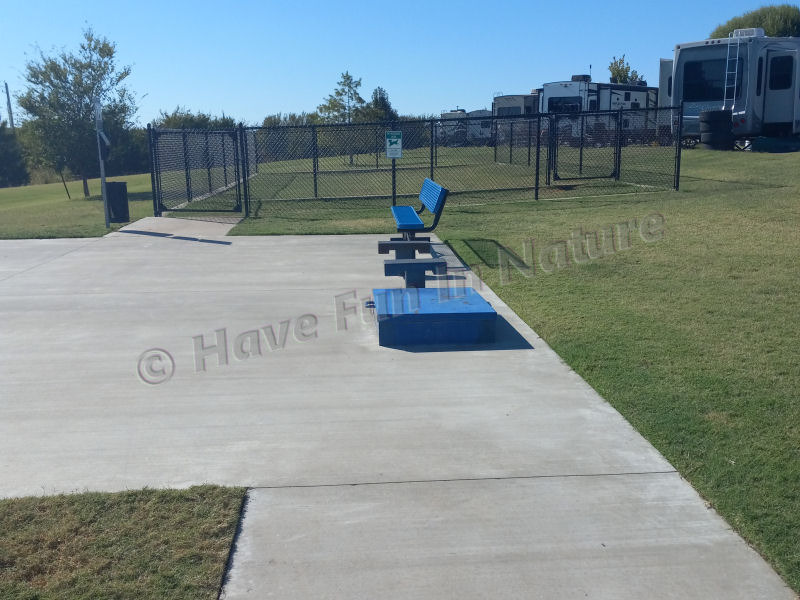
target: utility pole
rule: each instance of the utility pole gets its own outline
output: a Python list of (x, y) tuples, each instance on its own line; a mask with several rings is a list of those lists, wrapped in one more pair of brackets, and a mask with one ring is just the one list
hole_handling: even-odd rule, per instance
[(110, 216), (106, 188), (106, 182), (104, 161), (105, 150), (110, 144), (108, 139), (103, 130), (102, 110), (100, 100), (95, 100), (95, 119), (97, 138), (97, 142), (99, 161), (101, 180), (101, 188), (104, 206), (105, 224), (106, 228), (110, 228)]
[(5, 90), (7, 102), (7, 108), (9, 124), (13, 133), (15, 129), (12, 110), (10, 98), (9, 90), (7, 82), (4, 82), (5, 86)]

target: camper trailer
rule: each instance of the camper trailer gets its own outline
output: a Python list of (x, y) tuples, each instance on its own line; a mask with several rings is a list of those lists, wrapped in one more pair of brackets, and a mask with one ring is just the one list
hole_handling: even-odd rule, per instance
[(735, 30), (728, 38), (686, 43), (676, 45), (671, 68), (663, 66), (670, 61), (662, 60), (660, 88), (668, 94), (659, 100), (661, 105), (684, 105), (683, 137), (699, 137), (699, 115), (701, 111), (727, 109), (732, 111), (734, 137), (741, 139), (758, 136), (782, 136), (800, 134), (800, 38), (774, 38), (765, 36), (762, 28)]
[(463, 109), (454, 109), (454, 110), (442, 112), (441, 119), (436, 131), (437, 144), (451, 146), (478, 145), (489, 143), (492, 138), (492, 112), (485, 109), (474, 110), (468, 112)]
[(631, 84), (603, 83), (592, 82), (590, 75), (574, 75), (570, 81), (544, 83), (540, 97), (540, 113), (589, 112), (656, 107), (658, 88), (648, 87), (644, 80)]
[[(606, 113), (610, 111), (652, 108), (657, 107), (658, 88), (648, 87), (644, 80), (631, 84), (605, 83), (592, 82), (590, 75), (573, 75), (570, 81), (544, 83), (540, 97), (540, 112), (545, 113), (553, 113), (562, 115), (558, 120), (559, 139), (571, 144), (586, 134), (595, 143), (603, 145), (610, 139), (607, 134), (615, 125), (615, 116), (607, 114), (580, 118), (569, 118), (565, 115), (572, 113)], [(644, 111), (624, 114), (620, 126), (634, 138), (653, 131), (656, 126)]]

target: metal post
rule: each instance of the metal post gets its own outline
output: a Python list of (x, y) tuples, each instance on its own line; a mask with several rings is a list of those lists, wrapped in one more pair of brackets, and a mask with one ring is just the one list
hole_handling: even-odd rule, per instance
[(224, 180), (224, 185), (227, 189), (228, 182), (227, 169), (227, 160), (226, 151), (225, 140), (227, 133), (223, 131), (220, 135), (221, 139), (222, 149), (223, 174)]
[(153, 202), (154, 216), (159, 217), (160, 216), (159, 204), (156, 189), (156, 170), (152, 127), (149, 122), (147, 125), (147, 132), (150, 163), (151, 185)]
[(316, 125), (311, 125), (312, 141), (312, 162), (313, 178), (314, 198), (318, 198), (318, 173), (319, 169), (318, 164), (318, 142)]
[(622, 109), (620, 108), (617, 113), (616, 139), (615, 156), (614, 179), (618, 182), (620, 178), (621, 164), (622, 133)]
[(579, 174), (583, 174), (584, 135), (585, 129), (585, 115), (581, 114), (580, 119), (580, 130), (579, 153)]
[(106, 229), (110, 227), (110, 213), (108, 203), (104, 160), (102, 147), (101, 134), (103, 126), (102, 119), (102, 110), (99, 100), (97, 100), (95, 106), (96, 137), (100, 171), (101, 183), (101, 192), (104, 206), (105, 224)]
[[(240, 139), (240, 143), (242, 147), (241, 155), (242, 169), (242, 188), (244, 204), (247, 208), (245, 210), (246, 214), (249, 213), (249, 175), (250, 171), (248, 147), (246, 132), (242, 123), (239, 124)], [(241, 203), (238, 208), (241, 212)]]
[(392, 206), (396, 206), (396, 159), (392, 158)]
[(184, 129), (182, 133), (185, 173), (187, 202), (192, 201), (192, 190), (190, 166), (188, 151), (188, 146), (187, 133)]
[(539, 172), (540, 168), (540, 158), (541, 136), (541, 116), (537, 116), (537, 126), (536, 147), (535, 170), (535, 200), (538, 200), (539, 196), (539, 192), (540, 176)]
[(208, 191), (210, 194), (213, 190), (212, 186), (211, 165), (211, 161), (209, 149), (209, 133), (207, 129), (204, 133), (204, 140), (205, 144), (204, 149), (205, 159), (207, 171)]
[(435, 137), (435, 124), (433, 119), (431, 119), (430, 124), (430, 179), (434, 181), (434, 169)]
[(379, 155), (380, 151), (378, 131), (377, 125), (374, 130), (374, 138), (375, 142), (374, 146), (375, 152), (375, 166), (376, 172), (379, 168)]
[[(237, 206), (241, 206), (243, 202), (241, 185), (241, 170), (240, 147), (240, 142), (238, 138), (238, 132), (235, 128), (233, 131), (233, 155), (234, 173), (236, 190)], [(249, 204), (247, 207), (247, 211), (249, 214)]]
[(555, 157), (553, 155), (555, 151), (556, 136), (554, 136), (554, 131), (557, 127), (557, 118), (548, 116), (548, 149), (546, 164), (546, 185), (551, 185), (551, 173), (553, 166)]
[(675, 142), (676, 146), (676, 151), (674, 175), (674, 189), (679, 191), (680, 174), (682, 151), (682, 131), (683, 125), (684, 105), (682, 100), (679, 111), (678, 124), (678, 129)]

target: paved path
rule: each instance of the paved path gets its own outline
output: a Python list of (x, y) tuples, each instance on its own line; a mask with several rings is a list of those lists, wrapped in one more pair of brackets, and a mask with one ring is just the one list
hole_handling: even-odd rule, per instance
[(225, 598), (642, 598), (792, 598), (778, 577), (708, 508), (671, 466), (489, 290), (480, 290), (504, 318), (498, 344), (468, 351), (413, 352), (379, 347), (370, 315), (360, 309), (373, 287), (400, 286), (400, 279), (384, 279), (374, 236), (225, 237), (228, 225), (152, 218), (100, 239), (0, 241), (0, 496), (216, 483), (251, 486), (252, 490), (225, 593)]

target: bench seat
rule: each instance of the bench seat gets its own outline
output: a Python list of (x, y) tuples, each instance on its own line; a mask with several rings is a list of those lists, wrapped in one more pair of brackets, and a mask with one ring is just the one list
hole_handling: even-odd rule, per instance
[(392, 206), (391, 209), (392, 213), (397, 225), (398, 230), (415, 230), (424, 228), (424, 223), (412, 206)]

